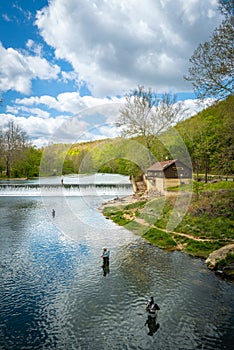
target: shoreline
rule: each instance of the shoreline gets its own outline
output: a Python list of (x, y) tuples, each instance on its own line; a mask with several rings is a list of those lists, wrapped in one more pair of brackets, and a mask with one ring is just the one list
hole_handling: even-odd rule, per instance
[[(189, 253), (185, 251), (185, 245), (179, 243), (174, 247), (170, 249), (161, 246), (156, 243), (158, 241), (152, 242), (145, 237), (140, 233), (139, 233), (147, 242), (160, 248), (165, 250), (172, 251), (177, 250), (182, 252), (205, 260), (207, 268), (215, 272), (216, 274), (229, 280), (234, 280), (234, 266), (232, 262), (229, 264), (224, 265), (219, 269), (218, 264), (222, 260), (226, 260), (229, 254), (234, 255), (234, 242), (230, 242), (218, 249), (212, 251), (208, 256), (204, 257), (195, 254)], [(120, 198), (122, 197), (117, 197), (109, 201), (103, 203), (99, 209), (104, 216), (108, 219), (113, 219), (105, 214), (105, 209), (109, 208), (114, 210), (119, 207), (121, 208), (124, 214), (124, 207), (145, 200), (147, 201), (158, 198), (160, 197), (141, 197), (135, 194)], [(184, 233), (174, 232), (169, 232), (161, 228), (159, 230), (163, 233), (173, 235), (182, 236), (189, 239), (193, 241), (208, 242), (213, 241), (208, 238), (200, 238), (190, 235)], [(142, 226), (151, 228), (152, 226), (143, 219), (135, 217), (133, 221)], [(131, 229), (132, 234), (137, 234), (137, 233), (134, 229), (134, 233)]]
[(113, 199), (103, 203), (99, 209), (102, 213), (105, 207), (114, 206), (118, 206), (132, 204), (138, 201), (139, 201), (139, 196), (138, 198), (135, 194), (127, 196), (121, 197), (117, 197)]
[(25, 181), (29, 180), (29, 179), (25, 177), (23, 178), (1, 178), (0, 176), (0, 181)]

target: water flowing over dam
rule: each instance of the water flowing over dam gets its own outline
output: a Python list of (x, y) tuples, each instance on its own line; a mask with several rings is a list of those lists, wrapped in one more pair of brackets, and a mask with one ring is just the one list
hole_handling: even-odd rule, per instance
[(78, 196), (101, 195), (125, 196), (133, 194), (133, 188), (131, 183), (128, 178), (129, 177), (118, 175), (96, 174), (94, 175), (77, 175), (62, 177), (58, 177), (42, 178), (34, 180), (12, 180), (0, 181), (0, 196)]

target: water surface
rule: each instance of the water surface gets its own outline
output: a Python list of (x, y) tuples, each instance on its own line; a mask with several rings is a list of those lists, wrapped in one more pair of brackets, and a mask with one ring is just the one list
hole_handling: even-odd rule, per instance
[[(196, 259), (179, 252), (166, 252), (153, 246), (102, 216), (98, 209), (103, 201), (113, 198), (109, 196), (92, 196), (49, 197), (4, 197), (0, 198), (0, 350), (63, 349), (92, 349), (96, 350), (123, 349), (182, 349), (231, 349), (234, 342), (233, 330), (234, 320), (234, 284), (219, 278), (206, 268), (204, 261)], [(146, 322), (147, 318), (144, 309), (148, 299), (152, 294), (160, 307), (157, 331), (151, 336)], [(103, 271), (100, 256), (104, 245), (111, 250), (110, 271)], [(57, 211), (54, 220), (50, 211), (52, 207)]]

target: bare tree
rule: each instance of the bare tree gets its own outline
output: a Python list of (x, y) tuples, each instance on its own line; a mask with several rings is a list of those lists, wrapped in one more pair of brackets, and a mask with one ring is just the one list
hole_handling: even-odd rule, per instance
[(191, 66), (188, 75), (184, 77), (184, 78), (192, 83), (195, 92), (199, 98), (213, 97), (217, 100), (221, 100), (234, 93), (234, 39), (233, 4), (233, 0), (220, 0), (220, 5), (219, 10), (225, 15), (225, 19), (219, 27), (215, 29), (210, 41), (200, 44), (193, 54), (190, 59)]
[(6, 129), (0, 130), (0, 155), (5, 159), (6, 169), (6, 173), (7, 177), (11, 177), (11, 168), (13, 160), (18, 156), (19, 156), (19, 152), (23, 151), (27, 146), (28, 145), (27, 141), (28, 137), (25, 131), (18, 125), (13, 122), (15, 121), (10, 121), (8, 124)]
[(141, 136), (143, 139), (148, 150), (150, 165), (152, 162), (151, 147), (155, 137), (181, 119), (183, 108), (182, 103), (176, 102), (176, 95), (173, 95), (166, 93), (159, 95), (152, 92), (151, 87), (147, 90), (142, 86), (137, 86), (139, 87), (125, 96), (125, 104), (120, 110), (120, 116), (117, 124), (122, 127), (122, 132), (123, 136)]

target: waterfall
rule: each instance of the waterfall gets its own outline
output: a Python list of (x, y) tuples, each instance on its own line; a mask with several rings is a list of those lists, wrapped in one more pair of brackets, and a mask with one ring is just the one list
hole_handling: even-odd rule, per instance
[(67, 177), (63, 179), (63, 185), (61, 182), (61, 178), (51, 178), (39, 180), (19, 181), (0, 181), (0, 196), (92, 196), (108, 195), (113, 196), (125, 196), (133, 194), (133, 190), (132, 185), (127, 178), (120, 175), (115, 175), (110, 174), (101, 177), (99, 173), (97, 175), (77, 177)]

